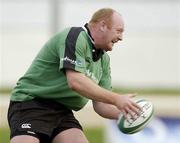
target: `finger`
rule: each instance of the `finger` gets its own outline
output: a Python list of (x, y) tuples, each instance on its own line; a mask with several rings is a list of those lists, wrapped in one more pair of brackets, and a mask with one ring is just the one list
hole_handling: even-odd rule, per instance
[(138, 110), (142, 111), (142, 109), (137, 103), (133, 102), (132, 101), (132, 105), (138, 109)]
[[(132, 105), (134, 104), (130, 105), (130, 109), (137, 115), (139, 116), (141, 111), (140, 110), (140, 109), (135, 106)], [(134, 116), (135, 116), (135, 115), (134, 114)]]
[(134, 113), (129, 107), (126, 107), (125, 109), (127, 113), (130, 117), (134, 119), (135, 115), (135, 111)]

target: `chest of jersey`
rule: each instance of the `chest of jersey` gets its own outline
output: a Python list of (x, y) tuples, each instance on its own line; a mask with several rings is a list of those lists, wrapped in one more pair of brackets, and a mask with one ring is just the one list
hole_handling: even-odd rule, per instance
[(86, 63), (86, 70), (85, 75), (94, 81), (94, 82), (98, 84), (102, 76), (103, 71), (101, 70), (103, 70), (102, 67), (101, 57), (98, 61), (94, 62), (90, 57), (86, 57), (85, 61)]

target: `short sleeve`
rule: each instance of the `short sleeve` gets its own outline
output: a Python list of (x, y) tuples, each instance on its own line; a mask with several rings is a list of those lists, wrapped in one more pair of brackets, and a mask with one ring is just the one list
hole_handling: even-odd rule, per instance
[(102, 76), (99, 83), (100, 86), (108, 90), (112, 90), (111, 77), (110, 61), (110, 59), (108, 55), (107, 54), (103, 56), (102, 61), (102, 65), (103, 71)]
[[(69, 32), (65, 40), (64, 50), (64, 54), (60, 54), (60, 64), (59, 69), (71, 69), (80, 72), (85, 73), (85, 67), (86, 69), (85, 62), (85, 47), (83, 43), (84, 42), (85, 42), (80, 35), (80, 32), (83, 30), (80, 28), (76, 27), (72, 27)], [(62, 52), (61, 50), (60, 52)]]

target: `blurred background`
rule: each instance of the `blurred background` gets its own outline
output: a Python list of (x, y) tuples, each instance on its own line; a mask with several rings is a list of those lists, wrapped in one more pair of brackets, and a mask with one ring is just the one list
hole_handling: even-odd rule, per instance
[(138, 93), (137, 98), (144, 98), (152, 101), (155, 107), (155, 117), (146, 129), (134, 135), (130, 136), (122, 134), (117, 128), (116, 121), (110, 121), (102, 118), (95, 114), (90, 103), (80, 112), (75, 113), (84, 127), (87, 136), (90, 142), (103, 143), (117, 143), (121, 142), (126, 143), (130, 142), (135, 143), (143, 142), (150, 143), (177, 143), (180, 135), (180, 0), (153, 0), (149, 1), (137, 0), (105, 0), (97, 1), (71, 0), (67, 1), (63, 0), (0, 0), (0, 142), (5, 143), (9, 142), (9, 133), (6, 116), (9, 102), (10, 93), (16, 82), (25, 72), (40, 49), (51, 36), (65, 28), (71, 26), (83, 26), (91, 17), (94, 12), (99, 9), (105, 7), (109, 7), (114, 9), (121, 13), (125, 22), (124, 40), (115, 46), (112, 52), (108, 52), (111, 58), (111, 66), (113, 90), (120, 93), (126, 93), (133, 92)]

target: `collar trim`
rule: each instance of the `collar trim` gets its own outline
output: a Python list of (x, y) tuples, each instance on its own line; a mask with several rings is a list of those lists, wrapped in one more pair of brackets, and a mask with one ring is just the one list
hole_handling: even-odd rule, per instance
[(104, 50), (98, 49), (95, 48), (94, 44), (94, 40), (92, 36), (88, 27), (88, 23), (86, 23), (83, 28), (86, 32), (92, 43), (92, 49), (93, 47), (92, 51), (93, 61), (95, 62), (99, 60), (102, 56), (104, 54)]
[(88, 27), (88, 23), (85, 24), (83, 29), (85, 30), (88, 35), (88, 36), (93, 44), (94, 44), (94, 40), (92, 36)]

